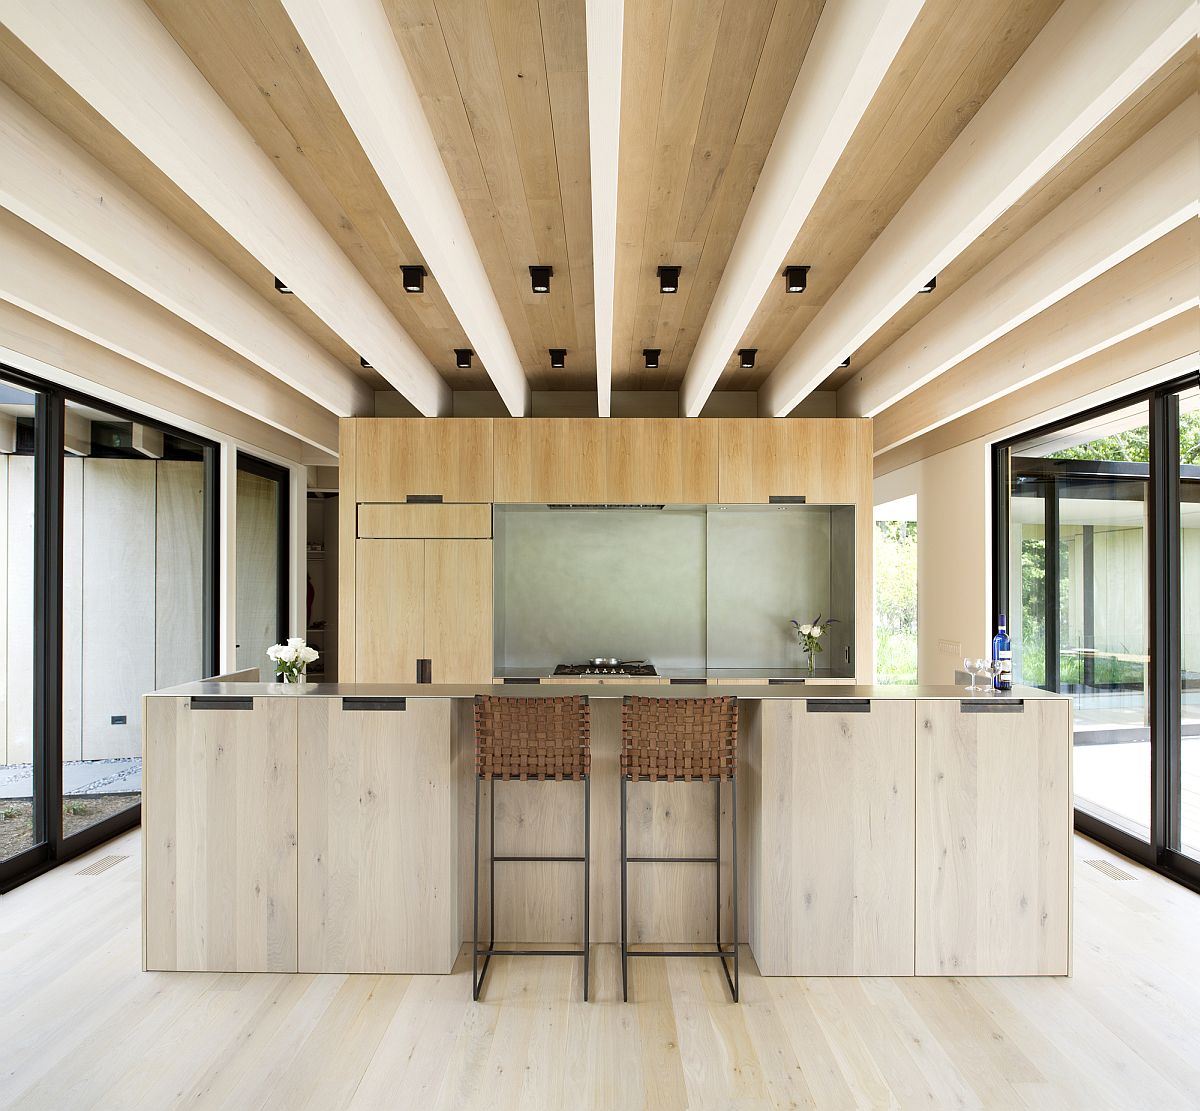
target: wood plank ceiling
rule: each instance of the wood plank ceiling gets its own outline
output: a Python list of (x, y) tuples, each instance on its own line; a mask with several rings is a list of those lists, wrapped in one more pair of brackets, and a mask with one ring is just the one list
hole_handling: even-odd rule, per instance
[[(625, 0), (616, 225), (612, 379), (615, 390), (678, 390), (711, 306), (762, 170), (827, 3), (820, 0)], [(379, 0), (401, 52), (529, 383), (536, 390), (595, 391), (596, 360), (585, 0)], [(1060, 7), (1062, 0), (927, 0), (788, 253), (787, 262), (811, 266), (806, 293), (791, 297), (774, 281), (737, 346), (758, 351), (754, 369), (741, 369), (733, 351), (717, 389), (750, 392), (760, 386)], [(492, 390), (485, 367), (457, 368), (454, 351), (471, 343), (431, 272), (421, 296), (404, 292), (400, 267), (426, 261), (280, 0), (144, 0), (149, 8), (453, 390)], [(0, 26), (0, 79), (376, 390), (384, 380), (296, 297), (279, 296), (262, 265), (9, 31)], [(947, 268), (932, 295), (916, 297), (873, 335), (823, 387), (835, 390), (1197, 89), (1195, 50), (1181, 52)], [(664, 264), (682, 267), (678, 294), (662, 295), (656, 269)], [(549, 295), (532, 293), (529, 266), (554, 267)], [(550, 368), (551, 348), (566, 349), (565, 367)], [(643, 349), (660, 351), (658, 368), (646, 368)]]

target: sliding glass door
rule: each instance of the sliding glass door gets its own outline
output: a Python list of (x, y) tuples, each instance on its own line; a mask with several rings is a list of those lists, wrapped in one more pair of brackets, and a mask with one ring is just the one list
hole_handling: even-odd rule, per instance
[(1180, 854), (1200, 859), (1200, 731), (1200, 445), (1200, 404), (1197, 387), (1186, 380), (1042, 429), (997, 446), (993, 462), (997, 493), (995, 608), (1010, 615), (1014, 639), (1014, 674), (1018, 682), (1072, 695), (1074, 704), (1074, 781), (1077, 827), (1136, 857), (1186, 875)]
[(216, 447), (212, 443), (5, 369), (0, 374), (0, 728), (0, 891), (133, 825), (141, 818), (141, 697), (150, 690), (204, 677), (216, 670)]

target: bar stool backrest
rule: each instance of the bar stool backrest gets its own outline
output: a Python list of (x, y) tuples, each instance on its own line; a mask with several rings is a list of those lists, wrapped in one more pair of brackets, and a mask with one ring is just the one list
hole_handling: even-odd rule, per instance
[(736, 772), (738, 721), (737, 699), (733, 697), (696, 698), (661, 698), (627, 696), (623, 699), (621, 773), (636, 779), (676, 781), (730, 779)]
[(483, 779), (518, 780), (561, 780), (578, 779), (590, 773), (590, 706), (587, 696), (541, 697), (508, 697), (479, 695), (474, 699), (476, 774)]

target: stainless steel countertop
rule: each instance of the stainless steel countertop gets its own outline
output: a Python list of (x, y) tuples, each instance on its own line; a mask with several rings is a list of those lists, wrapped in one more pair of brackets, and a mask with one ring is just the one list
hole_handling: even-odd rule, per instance
[(477, 693), (510, 696), (566, 696), (585, 695), (597, 699), (612, 699), (630, 695), (679, 698), (730, 696), (751, 700), (827, 698), (832, 699), (955, 699), (1003, 701), (1066, 698), (1070, 696), (1020, 686), (1008, 694), (976, 693), (954, 686), (923, 686), (823, 685), (816, 683), (787, 683), (746, 685), (700, 684), (657, 685), (616, 683), (450, 685), (418, 684), (328, 684), (310, 683), (292, 687), (277, 683), (199, 681), (151, 692), (150, 697), (222, 696), (227, 697), (334, 697), (473, 698)]

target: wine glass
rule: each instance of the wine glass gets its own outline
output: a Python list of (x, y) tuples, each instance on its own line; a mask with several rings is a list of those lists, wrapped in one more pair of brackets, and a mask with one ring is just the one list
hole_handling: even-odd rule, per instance
[(999, 670), (997, 663), (991, 660), (983, 661), (981, 659), (979, 673), (987, 680), (987, 684), (983, 689), (994, 692), (994, 685), (993, 681)]
[(983, 661), (977, 661), (969, 657), (964, 657), (963, 662), (964, 671), (971, 675), (971, 683), (965, 689), (972, 691), (981, 689), (976, 685), (976, 674), (978, 665)]

